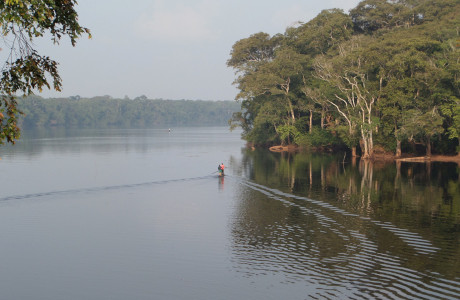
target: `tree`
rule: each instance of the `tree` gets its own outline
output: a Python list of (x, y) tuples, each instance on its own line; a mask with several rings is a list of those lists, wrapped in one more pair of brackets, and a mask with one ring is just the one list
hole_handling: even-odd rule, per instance
[[(431, 137), (443, 133), (443, 125), (448, 128), (454, 124), (453, 118), (458, 94), (456, 74), (458, 74), (458, 52), (451, 46), (456, 27), (436, 25), (442, 28), (437, 28), (430, 24), (420, 26), (411, 30), (401, 30), (387, 34), (386, 38), (379, 41), (374, 47), (379, 49), (385, 81), (385, 86), (379, 109), (382, 115), (381, 119), (383, 131), (388, 134), (393, 134), (396, 139), (396, 155), (401, 156), (401, 141), (408, 139), (413, 142), (420, 140), (427, 148), (427, 153), (431, 153)], [(404, 134), (408, 132), (414, 132), (407, 123), (403, 124), (404, 120), (416, 121), (427, 132), (416, 134)], [(452, 28), (448, 34), (444, 33), (445, 28)], [(431, 120), (434, 115), (440, 120)], [(433, 128), (433, 124), (437, 124), (438, 128)]]
[(288, 39), (288, 43), (297, 49), (300, 53), (308, 55), (313, 59), (316, 55), (329, 53), (335, 55), (339, 50), (339, 45), (344, 41), (350, 39), (353, 33), (353, 26), (351, 18), (339, 9), (331, 9), (327, 10), (323, 10), (320, 14), (310, 21), (298, 27), (288, 28), (286, 32)]
[(309, 131), (311, 134), (313, 127), (313, 113), (318, 112), (321, 116), (321, 128), (324, 129), (324, 123), (328, 106), (329, 105), (326, 100), (328, 95), (326, 86), (314, 76), (314, 69), (311, 64), (317, 56), (322, 55), (335, 56), (341, 51), (340, 47), (341, 43), (351, 38), (353, 31), (353, 26), (351, 18), (339, 9), (330, 9), (328, 10), (323, 10), (320, 14), (310, 21), (298, 27), (288, 28), (286, 32), (287, 38), (286, 43), (297, 50), (300, 53), (305, 55), (304, 62), (304, 67), (302, 71), (302, 80), (300, 90), (305, 97), (305, 101), (299, 101), (301, 106), (304, 110), (309, 112)]
[(51, 83), (56, 92), (61, 90), (61, 79), (58, 72), (57, 63), (49, 57), (38, 53), (33, 47), (33, 40), (49, 34), (53, 43), (58, 44), (63, 37), (67, 36), (74, 47), (80, 35), (87, 34), (91, 37), (90, 30), (78, 24), (78, 14), (73, 7), (78, 3), (74, 0), (57, 0), (53, 1), (41, 0), (5, 0), (0, 3), (0, 21), (3, 38), (4, 50), (9, 52), (7, 59), (1, 71), (0, 84), (0, 145), (6, 141), (14, 144), (16, 139), (20, 138), (20, 130), (17, 123), (18, 117), (21, 113), (18, 109), (16, 100), (17, 94), (30, 95), (36, 89), (40, 91), (45, 87), (51, 89)]
[(385, 29), (390, 29), (404, 26), (408, 27), (413, 25), (422, 23), (423, 19), (421, 14), (417, 14), (415, 10), (413, 9), (414, 3), (407, 3), (414, 1), (400, 0), (395, 0), (391, 1), (385, 0), (365, 0), (356, 5), (358, 6), (350, 11), (350, 15), (353, 20), (356, 31), (366, 33), (372, 33), (378, 30)]
[(274, 96), (276, 98), (281, 97), (281, 99), (287, 103), (286, 109), (292, 124), (295, 123), (295, 119), (294, 104), (292, 98), (292, 87), (296, 85), (293, 84), (294, 79), (300, 75), (304, 61), (304, 56), (295, 52), (290, 48), (285, 46), (280, 48), (276, 51), (273, 60), (261, 66), (258, 72), (253, 73), (254, 80), (251, 81), (249, 88), (257, 94), (266, 94)]
[(453, 108), (453, 115), (452, 113), (453, 120), (453, 124), (449, 129), (449, 134), (450, 138), (454, 139), (455, 137), (457, 140), (457, 148), (456, 150), (458, 155), (460, 156), (460, 100), (458, 100), (454, 103), (456, 104)]
[(408, 137), (409, 141), (415, 141), (418, 139), (415, 137), (419, 136), (426, 148), (426, 156), (431, 157), (431, 143), (432, 137), (438, 134), (441, 134), (444, 130), (442, 126), (443, 121), (438, 112), (436, 108), (432, 109), (434, 110), (424, 113), (417, 109), (409, 110), (405, 116), (403, 120), (403, 124), (401, 128), (402, 135)]
[[(266, 64), (272, 61), (275, 56), (275, 50), (278, 49), (283, 39), (282, 35), (277, 35), (272, 37), (266, 33), (260, 32), (249, 37), (238, 41), (233, 45), (230, 58), (227, 62), (227, 66), (232, 67), (235, 71), (237, 77), (233, 84), (237, 85), (240, 91), (236, 97), (236, 100), (241, 100), (242, 111), (235, 114), (230, 122), (231, 128), (235, 127), (237, 122), (243, 129), (243, 136), (251, 142), (251, 137), (264, 135), (271, 136), (273, 131), (267, 127), (272, 126), (272, 122), (267, 122), (260, 120), (255, 121), (258, 113), (264, 106), (268, 98), (265, 94), (266, 91), (253, 88), (264, 78), (257, 72)], [(257, 133), (250, 131), (254, 131), (254, 126), (258, 127)]]
[(361, 148), (364, 158), (372, 157), (374, 145), (373, 136), (376, 126), (376, 121), (374, 115), (375, 105), (380, 97), (382, 85), (382, 78), (378, 79), (375, 76), (372, 56), (368, 56), (368, 51), (363, 45), (370, 43), (366, 37), (357, 37), (343, 44), (343, 54), (334, 59), (329, 59), (319, 55), (315, 62), (315, 69), (319, 78), (331, 84), (337, 88), (337, 92), (334, 99), (327, 100), (338, 112), (345, 120), (348, 126), (350, 136), (354, 136), (358, 130), (361, 137)]
[(287, 142), (296, 135), (294, 126), (302, 138), (313, 134), (315, 121), (335, 135), (336, 133), (355, 155), (357, 146), (361, 147), (363, 157), (373, 157), (374, 143), (386, 149), (395, 149), (396, 156), (400, 156), (405, 142), (424, 144), (431, 154), (431, 142), (437, 138), (435, 151), (452, 153), (454, 144), (448, 138), (458, 140), (460, 129), (458, 102), (460, 98), (459, 18), (460, 4), (459, 0), (363, 0), (348, 15), (338, 9), (325, 10), (309, 22), (287, 29), (285, 33), (271, 37), (267, 34), (259, 33), (235, 43), (228, 65), (236, 69), (238, 76), (235, 81), (240, 91), (236, 99), (241, 101), (242, 111), (232, 120), (241, 124), (244, 129), (244, 136), (248, 141), (255, 136), (261, 145), (269, 143), (275, 140), (274, 135)]

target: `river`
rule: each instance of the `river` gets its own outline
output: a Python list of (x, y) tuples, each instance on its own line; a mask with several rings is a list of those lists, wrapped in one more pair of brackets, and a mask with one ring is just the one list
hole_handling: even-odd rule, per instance
[[(16, 146), (0, 146), (0, 299), (337, 299), (460, 299), (460, 166), (452, 163), (374, 163), (349, 160), (343, 153), (325, 154), (298, 153), (292, 154), (246, 149), (238, 131), (232, 132), (223, 127), (199, 127), (163, 129), (40, 130), (26, 133)], [(222, 162), (227, 166), (225, 178), (217, 177), (217, 165)]]

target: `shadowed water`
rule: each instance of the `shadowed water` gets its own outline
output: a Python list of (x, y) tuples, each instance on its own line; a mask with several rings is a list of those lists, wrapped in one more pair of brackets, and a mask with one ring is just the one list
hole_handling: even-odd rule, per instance
[[(460, 299), (460, 196), (459, 167), (455, 164), (384, 164), (344, 161), (342, 155), (281, 154), (264, 151), (245, 151), (238, 132), (231, 133), (225, 128), (181, 128), (170, 131), (162, 129), (34, 132), (28, 134), (17, 146), (0, 148), (0, 268), (0, 299), (339, 299)], [(217, 178), (217, 166), (221, 161), (227, 165), (225, 178)]]

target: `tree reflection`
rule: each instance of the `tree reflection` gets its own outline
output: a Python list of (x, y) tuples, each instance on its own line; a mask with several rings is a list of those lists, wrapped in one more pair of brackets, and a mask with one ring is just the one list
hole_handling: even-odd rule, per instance
[(357, 212), (370, 216), (384, 216), (388, 217), (390, 212), (412, 212), (420, 216), (419, 222), (423, 219), (422, 215), (438, 215), (442, 211), (450, 211), (453, 218), (451, 221), (458, 224), (460, 216), (459, 194), (449, 186), (458, 186), (460, 181), (458, 165), (453, 163), (430, 163), (376, 162), (368, 160), (348, 161), (343, 161), (343, 154), (329, 155), (306, 153), (273, 153), (261, 150), (246, 152), (243, 159), (242, 170), (241, 174), (258, 183), (285, 191), (336, 204), (348, 211)]
[[(274, 153), (262, 150), (245, 151), (239, 171), (240, 175), (249, 179), (241, 190), (235, 221), (233, 225), (234, 249), (239, 262), (267, 271), (288, 266), (294, 274), (315, 272), (310, 269), (306, 270), (305, 265), (316, 268), (317, 273), (327, 266), (332, 269), (320, 276), (342, 276), (340, 266), (351, 273), (350, 257), (363, 255), (369, 258), (390, 253), (414, 270), (440, 272), (448, 278), (458, 278), (460, 263), (455, 257), (460, 257), (460, 200), (459, 165), (450, 163), (432, 163), (428, 164), (397, 162), (377, 162), (368, 160), (344, 161), (343, 153), (329, 155), (308, 153)], [(436, 263), (409, 247), (404, 239), (376, 224), (388, 224), (403, 232), (408, 232), (429, 242), (438, 250), (433, 258)], [(279, 265), (266, 263), (271, 255), (283, 257), (284, 262)], [(255, 272), (253, 268), (248, 267), (247, 272)], [(373, 268), (380, 268), (377, 263)], [(312, 205), (319, 201), (320, 205)]]

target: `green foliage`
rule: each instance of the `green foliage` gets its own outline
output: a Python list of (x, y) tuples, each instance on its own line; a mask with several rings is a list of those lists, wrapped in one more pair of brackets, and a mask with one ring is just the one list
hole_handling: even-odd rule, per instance
[(274, 53), (282, 38), (281, 36), (270, 37), (268, 34), (261, 32), (236, 42), (232, 48), (231, 57), (227, 62), (227, 65), (236, 69), (240, 72), (249, 72), (257, 69), (259, 64), (270, 60), (274, 57)]
[(16, 98), (12, 97), (3, 96), (0, 102), (0, 144), (3, 144), (5, 140), (10, 143), (14, 144), (16, 139), (20, 138), (20, 132), (19, 128), (17, 124), (17, 116), (22, 113), (17, 109)]
[(51, 88), (49, 81), (51, 78), (53, 88), (59, 92), (61, 86), (61, 79), (58, 73), (57, 63), (47, 56), (41, 55), (32, 47), (34, 39), (42, 37), (46, 34), (50, 35), (53, 43), (59, 43), (62, 37), (67, 36), (73, 46), (81, 35), (86, 33), (91, 38), (89, 30), (78, 23), (78, 16), (74, 8), (76, 0), (47, 1), (43, 0), (11, 0), (0, 2), (0, 23), (4, 45), (3, 50), (10, 51), (1, 71), (0, 84), (0, 110), (1, 116), (0, 121), (0, 144), (5, 141), (13, 143), (20, 135), (18, 124), (18, 117), (21, 112), (17, 108), (14, 98), (18, 92), (27, 95), (32, 94), (35, 89), (41, 91), (44, 87)]
[(423, 15), (416, 12), (411, 5), (412, 4), (405, 1), (370, 0), (360, 1), (357, 7), (351, 10), (350, 12), (356, 31), (366, 33), (372, 33), (379, 30), (386, 29), (390, 29), (405, 26), (412, 26), (423, 22)]
[[(456, 106), (457, 107), (453, 108), (453, 113), (452, 117), (453, 123), (451, 127), (449, 127), (449, 134), (450, 138), (455, 138), (458, 140), (460, 140), (460, 101), (458, 101), (456, 102)], [(460, 153), (460, 148), (459, 151)]]
[(294, 141), (299, 137), (300, 133), (295, 126), (291, 125), (281, 125), (283, 126), (279, 126), (277, 130), (280, 136), (280, 138), (283, 144), (284, 144), (286, 141), (289, 145), (291, 140)]
[[(459, 130), (460, 68), (459, 37), (460, 19), (458, 15), (460, 4), (457, 0), (399, 0), (395, 1), (379, 0), (364, 0), (347, 14), (337, 9), (326, 10), (310, 21), (294, 28), (288, 28), (284, 35), (270, 36), (264, 33), (259, 33), (235, 43), (228, 65), (236, 70), (238, 76), (235, 82), (240, 90), (237, 99), (241, 100), (243, 112), (238, 118), (244, 128), (245, 138), (252, 139), (256, 136), (261, 145), (277, 141), (274, 137), (278, 133), (280, 141), (305, 145), (322, 144), (326, 136), (313, 137), (318, 133), (306, 134), (307, 129), (318, 127), (335, 133), (329, 137), (332, 143), (345, 144), (352, 149), (359, 145), (364, 157), (372, 156), (374, 145), (399, 151), (402, 145), (418, 142), (427, 146), (434, 144), (438, 152), (449, 153), (453, 152), (449, 138), (458, 140)], [(264, 143), (263, 133), (268, 134)]]
[(294, 124), (296, 128), (299, 133), (306, 133), (309, 129), (309, 117), (305, 116), (298, 118)]
[(351, 148), (355, 146), (359, 143), (359, 135), (357, 131), (354, 131), (350, 133), (349, 127), (341, 124), (334, 127), (333, 128), (337, 133), (338, 136), (344, 144)]
[(319, 128), (319, 127), (314, 126), (310, 132), (297, 135), (295, 140), (296, 144), (310, 148), (327, 148), (329, 149), (340, 146), (342, 143), (340, 139), (332, 134), (329, 130)]
[(344, 41), (348, 40), (353, 35), (353, 26), (352, 19), (341, 10), (339, 9), (330, 9), (328, 10), (324, 10), (312, 20), (297, 27), (287, 29), (286, 34), (288, 37), (287, 43), (291, 44), (298, 49), (299, 53), (313, 56), (326, 53), (330, 51), (336, 51), (339, 44)]
[(259, 123), (251, 129), (248, 133), (244, 133), (243, 136), (247, 141), (252, 143), (255, 145), (264, 146), (268, 146), (276, 144), (280, 142), (279, 136), (272, 124), (268, 123)]

